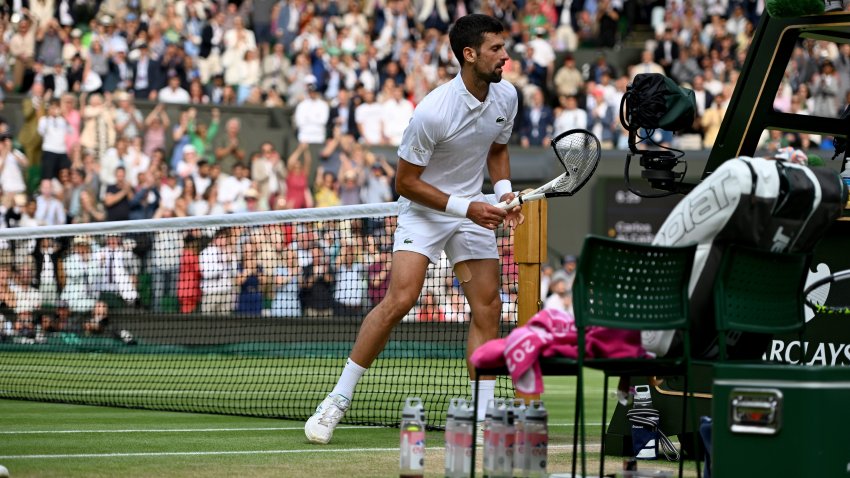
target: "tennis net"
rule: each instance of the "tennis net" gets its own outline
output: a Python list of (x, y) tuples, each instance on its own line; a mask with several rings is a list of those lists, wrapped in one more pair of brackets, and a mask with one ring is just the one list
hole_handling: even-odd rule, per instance
[[(6, 398), (194, 412), (306, 419), (335, 384), (365, 313), (385, 294), (397, 211), (396, 203), (247, 214), (0, 230), (0, 397)], [(345, 419), (346, 423), (392, 425), (398, 423), (400, 406), (409, 395), (423, 398), (431, 424), (443, 424), (449, 397), (470, 395), (464, 357), (470, 313), (446, 257), (429, 268), (425, 286), (416, 306), (395, 329), (386, 348), (358, 386), (356, 398)], [(503, 334), (516, 325), (516, 268), (512, 257), (512, 234), (499, 231), (503, 278)], [(511, 396), (510, 383), (500, 378), (496, 396)]]

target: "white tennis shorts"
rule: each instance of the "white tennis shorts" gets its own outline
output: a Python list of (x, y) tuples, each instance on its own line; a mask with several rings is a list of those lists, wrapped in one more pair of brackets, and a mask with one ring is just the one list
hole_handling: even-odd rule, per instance
[(418, 205), (408, 201), (400, 201), (397, 227), (394, 238), (394, 251), (410, 251), (419, 253), (425, 256), (433, 263), (439, 263), (441, 251), (445, 251), (453, 266), (457, 263), (472, 259), (499, 259), (495, 237), (495, 232), (478, 225), (466, 218), (461, 218)]

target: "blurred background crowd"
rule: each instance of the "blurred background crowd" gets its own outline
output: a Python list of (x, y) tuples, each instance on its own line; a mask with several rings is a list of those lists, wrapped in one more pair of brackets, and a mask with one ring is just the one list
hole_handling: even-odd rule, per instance
[[(763, 7), (760, 0), (176, 0), (7, 0), (0, 8), (0, 100), (22, 96), (19, 125), (0, 109), (0, 227), (47, 225), (191, 216), (394, 201), (394, 161), (377, 150), (397, 145), (417, 103), (431, 90), (455, 77), (459, 68), (449, 46), (447, 31), (455, 19), (473, 11), (493, 15), (505, 23), (511, 58), (503, 76), (517, 87), (521, 104), (511, 142), (524, 149), (544, 146), (558, 133), (575, 128), (591, 129), (607, 148), (626, 149), (626, 137), (619, 121), (620, 102), (633, 76), (640, 73), (663, 73), (696, 92), (697, 116), (692, 126), (678, 134), (656, 131), (657, 142), (685, 149), (712, 148)], [(774, 105), (780, 111), (836, 117), (847, 102), (850, 78), (850, 47), (809, 39), (797, 46)], [(278, 108), (290, 113), (297, 144), (283, 152), (280, 141), (272, 139), (251, 150), (243, 142), (239, 108)], [(765, 132), (761, 149), (829, 147), (829, 139), (796, 133)], [(610, 61), (613, 55), (637, 44), (639, 53), (628, 63)]]

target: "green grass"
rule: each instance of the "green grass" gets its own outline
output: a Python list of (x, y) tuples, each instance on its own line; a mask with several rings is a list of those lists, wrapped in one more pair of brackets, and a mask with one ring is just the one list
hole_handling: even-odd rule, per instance
[[(0, 400), (0, 416), (4, 417), (0, 430), (0, 463), (8, 468), (12, 477), (147, 477), (224, 476), (291, 477), (312, 476), (397, 477), (398, 455), (398, 430), (394, 428), (343, 426), (336, 432), (332, 444), (324, 446), (310, 445), (304, 438), (302, 421), (192, 413), (186, 413), (7, 400)], [(572, 430), (573, 379), (555, 377), (546, 379), (546, 392), (543, 397), (550, 411), (550, 472), (569, 471)], [(430, 477), (442, 476), (442, 432), (429, 432), (427, 436), (426, 473)], [(588, 397), (600, 397), (601, 381), (599, 374), (587, 373)], [(598, 422), (601, 404), (598, 399), (588, 400), (589, 424)], [(591, 444), (598, 445), (599, 424), (587, 428)], [(621, 464), (619, 459), (609, 456), (607, 471), (613, 471)], [(671, 468), (675, 465), (654, 462), (643, 468)], [(590, 453), (588, 466), (598, 464), (598, 454)]]

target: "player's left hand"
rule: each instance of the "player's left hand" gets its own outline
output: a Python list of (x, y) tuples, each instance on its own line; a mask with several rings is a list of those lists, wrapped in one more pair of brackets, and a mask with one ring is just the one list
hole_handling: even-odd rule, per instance
[[(524, 222), (524, 216), (521, 211), (521, 205), (519, 205), (508, 211), (508, 214), (505, 216), (504, 221), (505, 226), (513, 230)], [(509, 202), (513, 200), (516, 196), (512, 191), (504, 194), (500, 199), (500, 201)]]

